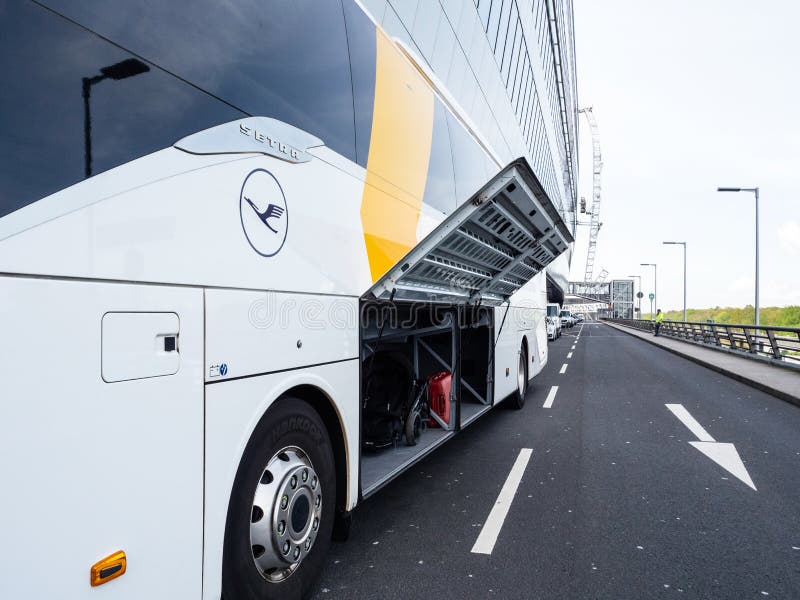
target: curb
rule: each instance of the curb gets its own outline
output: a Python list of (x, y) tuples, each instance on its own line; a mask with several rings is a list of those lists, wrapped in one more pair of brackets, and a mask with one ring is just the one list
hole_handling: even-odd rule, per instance
[(757, 380), (750, 378), (697, 357), (683, 353), (679, 350), (659, 344), (654, 340), (649, 339), (636, 334), (625, 327), (609, 323), (603, 323), (608, 326), (625, 333), (661, 349), (686, 359), (759, 390), (767, 393), (796, 406), (800, 407), (800, 397), (796, 396)]

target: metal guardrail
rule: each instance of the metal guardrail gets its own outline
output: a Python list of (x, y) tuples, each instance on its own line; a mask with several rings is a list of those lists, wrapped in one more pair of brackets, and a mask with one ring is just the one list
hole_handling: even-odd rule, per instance
[[(753, 358), (758, 357), (780, 365), (800, 368), (800, 328), (771, 327), (735, 324), (670, 321), (665, 320), (662, 324), (660, 335), (708, 346)], [(610, 318), (604, 320), (644, 331), (654, 332), (654, 321)]]

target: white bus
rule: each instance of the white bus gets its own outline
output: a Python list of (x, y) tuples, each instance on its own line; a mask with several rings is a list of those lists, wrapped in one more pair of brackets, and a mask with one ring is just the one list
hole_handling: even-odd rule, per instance
[(226, 3), (198, 0), (189, 5), (161, 1), (83, 3), (78, 0), (15, 1), (0, 6), (0, 46), (6, 68), (1, 102), (3, 160), (0, 164), (0, 321), (3, 387), (0, 396), (0, 598), (180, 598), (296, 598), (308, 593), (333, 537), (344, 537), (355, 505), (501, 401), (522, 407), (527, 386), (547, 361), (545, 267), (571, 245), (571, 235), (524, 158), (503, 166), (434, 76), (376, 26), (353, 0)]

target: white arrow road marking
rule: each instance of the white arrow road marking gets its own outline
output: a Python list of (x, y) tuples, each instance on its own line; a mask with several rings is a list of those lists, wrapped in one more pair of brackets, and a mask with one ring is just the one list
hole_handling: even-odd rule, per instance
[(706, 442), (702, 441), (692, 442), (689, 443), (751, 488), (757, 491), (757, 489), (749, 475), (733, 443)]
[(682, 404), (667, 404), (665, 405), (700, 441), (707, 442), (715, 442), (714, 438), (703, 428), (685, 408)]
[(472, 553), (491, 554), (496, 541), (522, 478), (525, 469), (532, 453), (532, 449), (522, 448), (520, 452), (480, 533), (471, 551)]
[(551, 408), (553, 404), (556, 394), (558, 390), (558, 386), (552, 386), (544, 403), (542, 408)]
[(664, 404), (700, 441), (689, 441), (690, 444), (751, 488), (758, 491), (749, 475), (733, 443), (717, 442), (681, 404)]

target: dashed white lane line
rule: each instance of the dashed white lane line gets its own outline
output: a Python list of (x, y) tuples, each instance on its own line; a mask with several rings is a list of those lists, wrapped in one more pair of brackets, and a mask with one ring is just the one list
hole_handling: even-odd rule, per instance
[(549, 392), (543, 405), (543, 408), (551, 408), (555, 399), (556, 394), (558, 390), (558, 386), (552, 386)]
[(481, 531), (471, 551), (472, 553), (491, 554), (520, 483), (532, 453), (532, 449), (522, 448), (520, 452)]
[(665, 406), (702, 442), (715, 442), (715, 440), (700, 424), (685, 408), (682, 404), (666, 404)]
[(572, 358), (573, 353), (571, 352), (569, 352), (567, 356), (567, 360), (568, 359)]
[(564, 363), (561, 368), (559, 373), (562, 374), (563, 374), (566, 372), (568, 365), (567, 363)]

